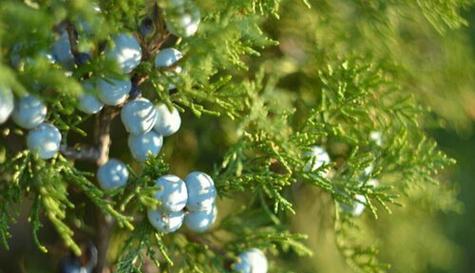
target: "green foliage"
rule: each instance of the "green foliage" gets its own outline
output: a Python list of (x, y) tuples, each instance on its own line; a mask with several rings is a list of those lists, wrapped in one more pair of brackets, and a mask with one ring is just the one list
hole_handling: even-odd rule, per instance
[[(133, 76), (146, 76), (140, 91), (156, 103), (163, 102), (185, 112), (183, 146), (194, 121), (209, 134), (218, 135), (220, 146), (209, 158), (221, 158), (219, 162), (206, 162), (218, 189), (223, 214), (212, 231), (199, 235), (186, 231), (170, 234), (157, 233), (145, 218), (146, 210), (160, 205), (153, 196), (156, 190), (154, 179), (175, 169), (168, 162), (170, 155), (149, 158), (143, 166), (129, 164), (131, 176), (125, 188), (106, 192), (97, 187), (92, 173), (94, 169), (59, 155), (49, 161), (42, 161), (17, 142), (25, 133), (7, 122), (0, 145), (6, 152), (6, 160), (0, 164), (0, 240), (8, 249), (9, 227), (18, 216), (21, 200), (33, 200), (29, 218), (37, 246), (43, 251), (48, 251), (39, 239), (44, 215), (50, 221), (66, 246), (79, 255), (81, 250), (74, 234), (87, 233), (91, 226), (76, 209), (85, 203), (92, 204), (117, 223), (110, 259), (117, 273), (142, 272), (152, 263), (161, 268), (161, 272), (229, 272), (238, 254), (248, 248), (257, 247), (267, 252), (273, 270), (283, 264), (281, 272), (306, 270), (304, 265), (295, 268), (285, 262), (318, 253), (305, 242), (308, 237), (295, 226), (295, 218), (308, 212), (298, 206), (308, 189), (329, 203), (317, 202), (333, 224), (321, 229), (330, 230), (345, 261), (357, 272), (388, 272), (389, 265), (379, 259), (379, 245), (359, 238), (365, 227), (390, 214), (403, 203), (409, 205), (419, 197), (429, 207), (447, 209), (455, 207), (452, 193), (434, 185), (440, 183), (440, 172), (453, 163), (426, 134), (425, 130), (435, 122), (427, 105), (421, 103), (425, 93), (409, 87), (414, 81), (416, 86), (425, 86), (426, 81), (414, 73), (413, 52), (405, 53), (403, 30), (416, 37), (418, 33), (411, 32), (411, 25), (423, 18), (440, 34), (466, 24), (459, 11), (472, 3), (464, 0), (414, 1), (287, 1), (283, 0), (197, 1), (203, 16), (199, 32), (194, 37), (164, 41), (165, 45), (179, 48), (186, 55), (179, 63), (185, 72), (177, 75), (169, 69), (157, 70), (153, 64), (154, 49), (144, 55), (143, 63), (133, 72)], [(80, 83), (84, 78), (120, 77), (118, 67), (104, 56), (103, 49), (116, 32), (136, 32), (142, 18), (150, 15), (161, 28), (167, 1), (97, 1), (102, 12), (94, 11), (92, 1), (19, 1), (7, 0), (0, 7), (0, 81), (13, 89), (17, 97), (28, 92), (43, 98), (49, 107), (48, 121), (54, 123), (62, 132), (64, 146), (78, 140), (91, 141), (90, 119), (76, 110), (77, 98), (83, 91)], [(58, 35), (61, 24), (81, 25), (82, 21), (93, 27), (90, 32), (78, 26), (79, 48), (89, 49), (94, 59), (85, 65), (71, 67), (71, 75), (65, 76), (66, 69), (49, 61), (45, 55)], [(305, 155), (313, 145), (325, 146), (333, 162), (315, 170), (308, 170), (309, 158)], [(372, 218), (357, 218), (341, 210), (342, 206), (361, 202), (356, 196), (364, 196)], [(444, 205), (437, 206), (437, 201), (421, 198), (429, 191), (444, 196)], [(375, 132), (383, 134), (381, 144), (369, 137)], [(178, 158), (185, 163), (196, 163), (186, 154)], [(129, 163), (131, 158), (120, 151), (114, 152)], [(177, 85), (177, 92), (168, 92), (169, 83)], [(151, 42), (140, 36), (143, 49)], [(82, 195), (81, 201), (71, 198), (72, 193)], [(372, 185), (369, 179), (378, 179), (382, 185)], [(206, 146), (211, 140), (198, 142), (197, 146)], [(81, 220), (81, 225), (73, 224), (72, 218)], [(125, 138), (124, 132), (119, 131), (120, 136), (113, 141)], [(366, 236), (377, 241), (377, 234)]]

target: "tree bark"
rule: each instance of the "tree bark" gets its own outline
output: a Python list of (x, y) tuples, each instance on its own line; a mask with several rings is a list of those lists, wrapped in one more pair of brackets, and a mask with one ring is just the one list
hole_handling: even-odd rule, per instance
[[(96, 118), (95, 134), (94, 138), (96, 142), (97, 152), (98, 157), (95, 159), (98, 166), (105, 164), (109, 159), (109, 153), (111, 142), (110, 134), (112, 119), (118, 114), (118, 110), (112, 107), (106, 107)], [(94, 271), (96, 273), (102, 273), (109, 272), (107, 269), (107, 255), (112, 229), (114, 225), (114, 220), (110, 215), (106, 215), (97, 207), (95, 211), (96, 221), (96, 238), (95, 242), (98, 252), (97, 264)]]

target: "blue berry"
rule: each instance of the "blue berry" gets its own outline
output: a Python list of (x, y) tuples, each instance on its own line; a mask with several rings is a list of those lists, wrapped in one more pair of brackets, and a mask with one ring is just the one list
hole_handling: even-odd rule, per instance
[(238, 256), (238, 263), (234, 264), (234, 268), (237, 272), (244, 273), (266, 273), (268, 269), (268, 263), (266, 258), (263, 252), (258, 249), (254, 248), (248, 250)]
[(192, 211), (187, 214), (185, 218), (184, 222), (188, 229), (192, 230), (192, 231), (201, 233), (209, 230), (216, 220), (217, 216), (217, 207), (212, 203), (211, 207), (205, 210), (197, 211)]
[(95, 86), (93, 82), (91, 81), (85, 81), (81, 84), (83, 85), (84, 92), (81, 96), (80, 94), (79, 100), (78, 109), (88, 114), (95, 114), (102, 110), (104, 105), (94, 94), (95, 90)]
[(128, 97), (129, 93), (131, 89), (132, 85), (131, 81), (127, 79), (126, 80), (112, 79), (100, 79), (98, 82), (98, 94), (97, 94), (99, 98), (103, 103), (108, 105), (115, 106), (125, 102)]
[(139, 28), (139, 30), (142, 36), (144, 37), (148, 37), (154, 34), (155, 30), (155, 27), (152, 19), (150, 18), (144, 18), (141, 22)]
[(194, 35), (197, 31), (199, 27), (201, 16), (199, 9), (193, 2), (176, 1), (172, 1), (170, 7), (166, 11), (166, 24), (168, 31), (177, 36), (182, 37), (189, 37)]
[(97, 97), (91, 94), (84, 94), (79, 98), (79, 102), (78, 109), (88, 114), (95, 114), (99, 112), (103, 109), (104, 104), (100, 101), (97, 98)]
[(156, 156), (160, 151), (163, 144), (163, 137), (155, 132), (152, 131), (147, 133), (139, 135), (129, 135), (128, 142), (129, 147), (133, 157), (137, 160), (143, 162), (146, 160), (148, 155)]
[(46, 123), (42, 123), (34, 129), (30, 131), (27, 136), (27, 146), (30, 151), (37, 153), (40, 158), (45, 159), (49, 159), (55, 156), (59, 150), (62, 137), (58, 129), (54, 126), (50, 124)]
[(62, 65), (67, 68), (72, 68), (74, 65), (74, 55), (72, 54), (71, 47), (69, 39), (69, 36), (66, 30), (62, 30), (64, 31), (61, 31), (60, 35), (56, 41), (53, 45), (52, 51), (52, 55), (55, 60)]
[(125, 164), (119, 160), (115, 159), (110, 159), (108, 162), (101, 166), (99, 168), (97, 172), (97, 177), (99, 184), (103, 189), (107, 190), (122, 187), (126, 185), (128, 179), (129, 173)]
[(80, 52), (76, 57), (76, 61), (78, 65), (83, 65), (89, 62), (91, 59), (92, 58), (90, 54), (85, 52)]
[(78, 258), (74, 256), (67, 256), (62, 258), (59, 264), (59, 273), (86, 273), (80, 262), (79, 258)]
[(14, 98), (13, 94), (11, 90), (7, 88), (0, 87), (0, 124), (2, 124), (8, 119), (14, 108)]
[(308, 160), (305, 166), (305, 170), (308, 171), (314, 171), (325, 165), (330, 163), (330, 158), (328, 154), (325, 149), (319, 146), (312, 146), (310, 150), (304, 154), (304, 157), (308, 158)]
[(29, 95), (19, 99), (15, 105), (15, 108), (13, 112), (12, 117), (16, 124), (21, 127), (27, 129), (33, 129), (44, 121), (47, 113), (47, 108), (45, 104), (38, 98), (35, 96)]
[(341, 203), (339, 205), (343, 212), (350, 214), (354, 216), (360, 216), (364, 211), (366, 207), (367, 203), (365, 196), (359, 194), (354, 196), (355, 201), (354, 202), (353, 200), (351, 204)]
[(170, 233), (175, 231), (179, 229), (182, 225), (184, 217), (184, 211), (168, 212), (163, 212), (159, 210), (155, 210), (149, 209), (147, 213), (148, 218), (150, 223), (159, 231), (165, 233)]
[(163, 136), (169, 136), (177, 132), (181, 125), (181, 119), (178, 112), (174, 107), (171, 112), (165, 104), (161, 104), (156, 106), (157, 114), (157, 119), (154, 128), (154, 130)]
[(140, 64), (142, 56), (142, 52), (141, 47), (139, 43), (133, 35), (125, 33), (115, 36), (113, 40), (114, 45), (107, 53), (108, 57), (116, 61), (124, 73), (129, 73)]
[(211, 177), (204, 173), (195, 171), (190, 173), (185, 179), (186, 186), (188, 194), (187, 208), (192, 211), (208, 210), (213, 207), (216, 197), (216, 189), (213, 181)]
[(383, 144), (383, 136), (381, 132), (379, 131), (374, 131), (370, 132), (370, 140), (375, 144), (378, 146), (382, 146)]
[(144, 98), (138, 98), (128, 102), (122, 109), (121, 112), (121, 118), (124, 125), (126, 129), (130, 134), (137, 135), (143, 134), (148, 132), (152, 130), (157, 120), (157, 111), (155, 107), (148, 99)]
[(177, 63), (183, 56), (181, 52), (174, 48), (164, 48), (159, 51), (155, 58), (155, 66), (158, 68), (166, 68), (171, 66)]
[(165, 210), (169, 212), (174, 212), (181, 211), (185, 207), (187, 200), (188, 196), (185, 182), (178, 177), (174, 175), (164, 175), (155, 181), (156, 185), (161, 188), (156, 192), (155, 196), (161, 203), (161, 207)]

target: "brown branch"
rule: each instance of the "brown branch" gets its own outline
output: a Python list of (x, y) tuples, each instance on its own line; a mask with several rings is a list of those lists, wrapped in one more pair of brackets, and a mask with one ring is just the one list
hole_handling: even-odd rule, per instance
[[(71, 148), (66, 146), (61, 147), (61, 152), (67, 157), (72, 159), (94, 161), (99, 166), (105, 164), (109, 159), (109, 152), (111, 144), (111, 140), (110, 133), (112, 120), (116, 117), (119, 112), (120, 106), (116, 107), (105, 107), (96, 117), (96, 122), (94, 130), (94, 146), (80, 146)], [(115, 220), (109, 215), (104, 215), (100, 209), (96, 208), (95, 214), (96, 222), (96, 232), (95, 244), (97, 248), (97, 264), (94, 269), (94, 273), (103, 273), (108, 272), (107, 261), (107, 254)], [(159, 30), (156, 36), (148, 42), (144, 39), (140, 39), (143, 53), (142, 61), (146, 61), (151, 60), (156, 53), (171, 35), (166, 29), (163, 19), (160, 15), (160, 11), (156, 2), (153, 13), (154, 21)], [(76, 65), (81, 65), (80, 60), (80, 53), (78, 50), (78, 37), (77, 32), (73, 24), (66, 20), (61, 25), (68, 33), (69, 40)], [(139, 86), (148, 79), (148, 75), (135, 73), (131, 79), (134, 87), (131, 91), (131, 95), (130, 99), (140, 95)], [(217, 251), (219, 250), (208, 241), (208, 245)]]
[(78, 45), (78, 33), (75, 26), (74, 25), (71, 21), (67, 20), (65, 20), (63, 24), (66, 31), (68, 35), (68, 38), (71, 52), (74, 58), (74, 61), (77, 66), (79, 66), (82, 64), (81, 57), (81, 53), (79, 52)]
[[(94, 139), (98, 148), (98, 156), (96, 162), (98, 166), (99, 166), (105, 163), (109, 160), (109, 153), (111, 142), (110, 134), (111, 124), (114, 117), (119, 113), (118, 108), (110, 107), (105, 107), (96, 118), (95, 133)], [(97, 232), (96, 237), (96, 246), (98, 250), (98, 256), (97, 263), (94, 273), (101, 273), (106, 272), (107, 259), (107, 255), (112, 232), (111, 233), (115, 220), (109, 215), (104, 215), (102, 211), (98, 208), (96, 208), (96, 228)]]
[(96, 162), (99, 166), (107, 162), (109, 158), (109, 153), (111, 142), (110, 135), (110, 131), (111, 123), (113, 119), (119, 112), (118, 108), (110, 107), (105, 107), (96, 118), (95, 136), (94, 138), (99, 151), (99, 155)]

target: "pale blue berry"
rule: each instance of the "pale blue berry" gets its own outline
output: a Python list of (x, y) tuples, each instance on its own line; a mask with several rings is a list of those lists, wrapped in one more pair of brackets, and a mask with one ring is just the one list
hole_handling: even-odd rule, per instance
[(307, 158), (307, 162), (305, 166), (305, 170), (308, 171), (314, 171), (325, 165), (329, 164), (330, 162), (330, 158), (328, 154), (325, 149), (319, 146), (312, 146), (309, 151), (304, 154), (304, 157)]
[(156, 192), (155, 196), (161, 203), (162, 208), (167, 211), (174, 211), (174, 212), (182, 210), (185, 206), (187, 201), (188, 196), (185, 182), (178, 177), (174, 175), (164, 175), (155, 181), (156, 185), (161, 188)]
[(189, 2), (173, 1), (170, 6), (167, 10), (166, 25), (168, 30), (173, 34), (180, 37), (189, 37), (195, 34), (199, 27), (201, 16), (199, 9), (193, 2)]
[(45, 104), (38, 98), (32, 95), (28, 95), (21, 98), (16, 102), (12, 117), (15, 123), (19, 126), (26, 129), (33, 129), (44, 121), (47, 113), (47, 108)]
[[(155, 66), (158, 68), (167, 68), (172, 66), (176, 64), (183, 56), (181, 52), (174, 48), (164, 48), (156, 55), (155, 60)], [(167, 77), (172, 79), (174, 81), (177, 79), (176, 75), (182, 72), (183, 71), (182, 67), (178, 66), (174, 67), (171, 71), (165, 71), (164, 73)], [(168, 84), (168, 89), (170, 90), (176, 88), (176, 86), (173, 82)]]
[(103, 109), (104, 104), (100, 101), (98, 99), (95, 95), (89, 94), (84, 94), (79, 98), (79, 102), (78, 109), (88, 114), (95, 114), (99, 112)]
[(268, 263), (266, 258), (263, 252), (258, 249), (254, 248), (249, 250), (239, 255), (238, 261), (234, 266), (234, 270), (240, 273), (266, 273), (268, 269)]
[(125, 164), (119, 160), (115, 159), (111, 159), (101, 166), (99, 168), (97, 172), (97, 177), (99, 184), (101, 188), (107, 190), (122, 187), (126, 185), (128, 179), (129, 173)]
[(357, 194), (354, 198), (355, 199), (351, 204), (341, 203), (340, 202), (340, 207), (344, 212), (356, 217), (361, 215), (364, 211), (366, 207), (367, 203), (367, 201), (364, 195)]
[(367, 185), (374, 187), (378, 187), (380, 183), (378, 179), (376, 179), (372, 178), (374, 179), (370, 179), (366, 182), (366, 186)]
[(159, 51), (155, 58), (155, 66), (158, 68), (166, 68), (171, 66), (177, 63), (183, 56), (181, 52), (174, 48), (164, 48)]
[(157, 120), (157, 111), (155, 107), (148, 99), (144, 98), (139, 98), (132, 100), (125, 104), (121, 111), (121, 118), (126, 130), (131, 134), (136, 135), (147, 133), (153, 129), (155, 124)]
[(98, 94), (97, 94), (99, 98), (103, 103), (108, 105), (115, 106), (125, 102), (128, 97), (130, 91), (132, 87), (131, 81), (127, 79), (123, 80), (115, 79), (100, 79), (98, 82)]
[(205, 210), (197, 211), (190, 211), (185, 217), (184, 222), (187, 228), (195, 232), (200, 232), (198, 233), (204, 232), (210, 229), (215, 222), (217, 217), (217, 207), (213, 204), (211, 207)]
[(82, 84), (85, 91), (79, 98), (79, 100), (78, 109), (88, 114), (95, 114), (102, 110), (104, 105), (93, 93), (95, 88), (94, 83), (91, 81), (84, 81)]
[(72, 54), (71, 47), (69, 39), (69, 36), (66, 30), (62, 30), (64, 31), (61, 31), (60, 35), (56, 41), (53, 45), (52, 50), (52, 55), (55, 60), (62, 65), (67, 68), (70, 68), (74, 66), (74, 55)]
[(156, 106), (157, 114), (157, 119), (154, 128), (154, 130), (163, 136), (169, 136), (177, 132), (181, 125), (181, 119), (178, 111), (174, 107), (171, 112), (165, 104), (161, 104)]
[(113, 40), (113, 46), (108, 52), (108, 57), (116, 61), (124, 73), (129, 73), (140, 64), (142, 56), (142, 52), (140, 44), (134, 36), (126, 33), (123, 33), (116, 36)]
[(160, 151), (163, 144), (163, 137), (155, 132), (152, 131), (147, 133), (139, 135), (129, 135), (128, 140), (128, 145), (133, 157), (137, 160), (143, 162), (146, 160), (148, 155), (156, 156)]
[(188, 194), (187, 208), (192, 211), (207, 210), (213, 207), (216, 197), (216, 189), (213, 181), (211, 177), (203, 172), (199, 172), (195, 171), (190, 173), (185, 179), (186, 186)]
[(0, 124), (2, 124), (8, 119), (14, 108), (14, 97), (12, 91), (8, 88), (6, 88), (0, 87)]
[(379, 131), (374, 131), (370, 132), (370, 140), (373, 142), (378, 146), (382, 146), (383, 144), (383, 136), (381, 132)]
[(371, 176), (372, 173), (374, 169), (374, 165), (372, 163), (370, 164), (366, 167), (363, 170), (363, 176), (367, 176), (365, 177)]
[(155, 210), (149, 209), (147, 213), (147, 218), (148, 216), (149, 221), (152, 225), (154, 227), (159, 231), (165, 233), (169, 233), (173, 232), (177, 230), (182, 226), (184, 218), (184, 211), (168, 212), (164, 212), (159, 210)]
[(47, 123), (42, 123), (34, 129), (30, 131), (27, 136), (27, 146), (29, 150), (37, 154), (40, 158), (45, 159), (49, 159), (55, 156), (59, 150), (62, 137), (61, 134), (57, 128), (51, 124)]

